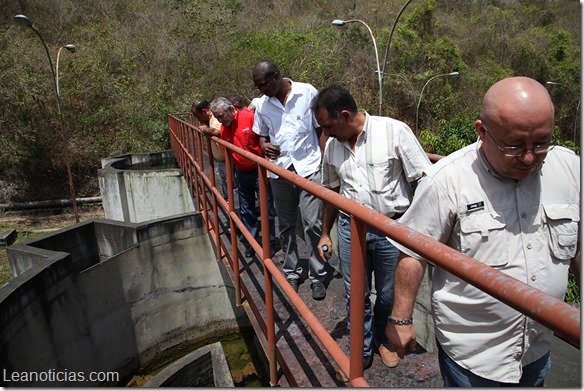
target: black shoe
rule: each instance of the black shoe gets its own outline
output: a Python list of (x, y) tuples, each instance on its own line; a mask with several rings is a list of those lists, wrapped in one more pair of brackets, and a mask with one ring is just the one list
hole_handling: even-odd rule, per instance
[(271, 249), (273, 253), (274, 254), (281, 250), (281, 245), (279, 240), (275, 240), (275, 241), (271, 243)]
[(254, 256), (255, 254), (255, 253), (254, 249), (250, 246), (251, 247), (247, 247), (245, 251), (245, 256), (246, 258), (250, 258)]
[(296, 292), (298, 292), (299, 288), (299, 279), (297, 278), (288, 278), (287, 280), (288, 282), (294, 290)]
[(319, 281), (314, 281), (316, 282), (311, 283), (312, 295), (313, 299), (316, 300), (323, 300), (326, 296), (326, 288), (323, 282)]

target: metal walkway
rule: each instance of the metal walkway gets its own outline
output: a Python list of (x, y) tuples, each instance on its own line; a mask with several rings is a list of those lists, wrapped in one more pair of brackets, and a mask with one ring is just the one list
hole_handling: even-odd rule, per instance
[[(280, 384), (295, 387), (339, 387), (345, 385), (335, 380), (335, 373), (338, 367), (307, 325), (298, 314), (290, 300), (279, 286), (274, 286), (275, 298), (274, 302), (276, 331), (276, 342), (282, 363), (287, 367), (279, 371)], [(371, 387), (398, 387), (402, 388), (419, 387), (442, 387), (442, 381), (439, 371), (437, 357), (419, 346), (416, 351), (406, 355), (396, 368), (386, 368), (375, 352), (372, 368), (365, 370), (364, 377)], [(338, 266), (338, 260), (334, 254), (327, 264), (327, 297), (321, 301), (313, 301), (309, 281), (305, 275), (305, 280), (300, 286), (298, 295), (337, 343), (343, 347), (346, 343), (346, 314), (343, 283)], [(262, 303), (265, 296), (264, 273), (262, 265), (257, 256), (250, 258), (244, 258), (245, 248), (240, 244), (238, 248), (240, 261), (243, 266), (240, 272), (246, 286), (253, 287), (248, 294), (253, 302)], [(299, 237), (297, 241), (300, 259), (306, 271), (308, 266), (308, 254), (304, 243)], [(281, 250), (272, 258), (280, 270), (284, 258)], [(254, 327), (259, 338), (264, 334), (257, 322)], [(293, 374), (292, 383), (282, 376), (285, 372)], [(266, 317), (265, 308), (259, 308), (261, 319)], [(227, 227), (223, 225), (221, 229), (227, 243), (229, 238), (225, 235)], [(252, 311), (248, 304), (244, 304), (247, 311)]]
[[(357, 299), (362, 296), (365, 283), (364, 246), (366, 227), (372, 227), (417, 252), (433, 264), (445, 269), (550, 328), (574, 345), (580, 347), (580, 314), (578, 310), (472, 258), (460, 253), (376, 212), (279, 167), (268, 161), (214, 137), (216, 142), (258, 164), (260, 203), (262, 232), (268, 232), (267, 189), (267, 171), (271, 171), (349, 214), (351, 218), (351, 267), (352, 271), (351, 298), (351, 351), (357, 354), (349, 354), (344, 344), (346, 313), (342, 280), (336, 266), (336, 258), (330, 259), (327, 298), (317, 302), (312, 299), (308, 280), (302, 284), (298, 294), (291, 288), (281, 270), (282, 253), (270, 258), (269, 238), (254, 239), (246, 229), (235, 210), (235, 199), (233, 189), (231, 155), (227, 155), (227, 168), (229, 203), (222, 198), (215, 184), (210, 147), (207, 140), (191, 122), (170, 113), (169, 122), (173, 150), (217, 251), (217, 260), (224, 263), (235, 288), (236, 303), (245, 309), (266, 355), (271, 386), (325, 387), (342, 386), (334, 377), (337, 368), (342, 366), (349, 375), (352, 386), (395, 387), (441, 387), (442, 383), (436, 358), (419, 347), (405, 357), (396, 368), (386, 368), (375, 354), (372, 368), (363, 371), (363, 300)], [(253, 245), (257, 256), (246, 259), (237, 230)], [(307, 254), (301, 252), (300, 257), (306, 260)], [(299, 242), (299, 252), (305, 245)]]

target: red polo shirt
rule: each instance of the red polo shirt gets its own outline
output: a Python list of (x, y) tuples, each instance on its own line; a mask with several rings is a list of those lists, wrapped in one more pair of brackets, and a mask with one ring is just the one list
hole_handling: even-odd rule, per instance
[[(254, 112), (236, 110), (234, 117), (229, 127), (222, 125), (220, 134), (221, 138), (247, 151), (259, 156), (263, 156), (259, 143), (259, 136), (252, 130), (254, 121)], [(236, 170), (242, 171), (250, 171), (256, 169), (257, 165), (250, 160), (234, 152), (232, 155)]]

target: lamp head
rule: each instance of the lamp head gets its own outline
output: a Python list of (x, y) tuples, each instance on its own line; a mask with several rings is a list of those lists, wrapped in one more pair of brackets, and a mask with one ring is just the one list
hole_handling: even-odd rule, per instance
[(345, 25), (346, 22), (344, 20), (336, 19), (332, 21), (332, 24), (335, 26), (341, 26)]
[(453, 72), (449, 73), (449, 76), (458, 76), (459, 74), (459, 72)]
[(15, 19), (18, 24), (23, 26), (32, 27), (32, 23), (28, 18), (28, 17), (22, 14), (20, 14), (15, 16)]
[(74, 53), (75, 53), (76, 49), (75, 45), (71, 44), (67, 44), (66, 46), (65, 44), (65, 47), (69, 52)]

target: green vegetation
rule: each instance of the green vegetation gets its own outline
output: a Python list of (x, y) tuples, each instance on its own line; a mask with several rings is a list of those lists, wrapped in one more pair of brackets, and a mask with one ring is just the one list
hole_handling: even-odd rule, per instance
[[(378, 83), (371, 39), (365, 27), (356, 22), (337, 29), (330, 24), (333, 19), (361, 19), (369, 24), (377, 40), (381, 62), (391, 29), (404, 0), (267, 2), (256, 0), (169, 0), (137, 1), (63, 0), (56, 2), (21, 0), (2, 2), (0, 34), (0, 202), (66, 198), (68, 191), (53, 84), (44, 46), (31, 29), (16, 25), (14, 15), (25, 13), (44, 38), (55, 64), (57, 49), (66, 44), (76, 44), (77, 53), (61, 52), (59, 74), (66, 138), (69, 146), (75, 189), (79, 197), (98, 195), (97, 171), (101, 158), (128, 153), (150, 152), (169, 148), (166, 113), (187, 111), (195, 97), (209, 98), (236, 93), (251, 100), (258, 93), (252, 88), (251, 69), (259, 59), (273, 59), (286, 76), (321, 87), (336, 81), (352, 91), (361, 107), (377, 114)], [(429, 83), (419, 107), (419, 135), (425, 146), (435, 153), (445, 154), (476, 139), (472, 127), (484, 92), (495, 80), (515, 74), (558, 83), (547, 87), (557, 106), (557, 132), (562, 144), (577, 150), (579, 137), (580, 35), (581, 4), (573, 0), (414, 0), (405, 8), (392, 37), (383, 88), (383, 114), (403, 120), (415, 128), (416, 106), (423, 84), (434, 75), (458, 71), (461, 76), (440, 78)]]

